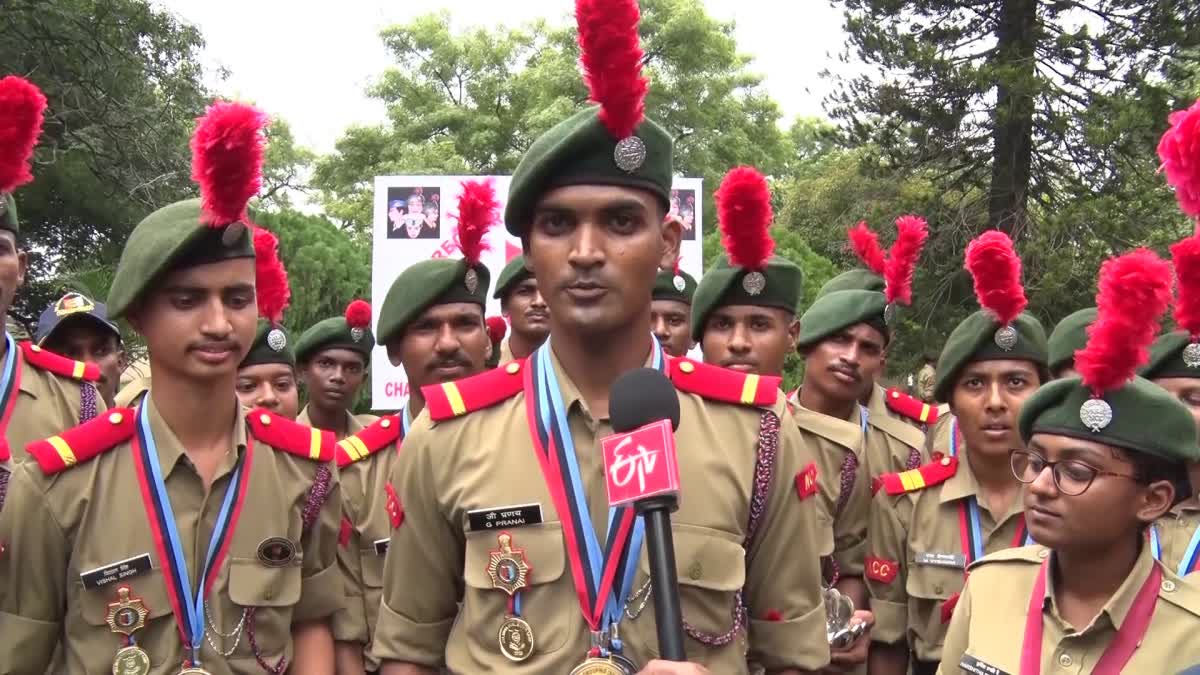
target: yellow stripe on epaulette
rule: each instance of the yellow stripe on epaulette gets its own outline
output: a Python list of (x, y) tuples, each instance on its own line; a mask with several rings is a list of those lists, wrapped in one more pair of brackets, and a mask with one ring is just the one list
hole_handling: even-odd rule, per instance
[(740, 397), (741, 403), (749, 405), (754, 403), (760, 378), (759, 374), (751, 374), (746, 377), (743, 385)]
[(442, 388), (446, 394), (447, 400), (454, 415), (459, 416), (466, 413), (466, 408), (461, 394), (455, 382), (447, 382), (442, 384)]
[(310, 459), (319, 460), (321, 456), (322, 446), (322, 437), (321, 430), (316, 428), (312, 428), (310, 434), (310, 447), (309, 451)]
[(67, 442), (60, 436), (55, 435), (45, 440), (55, 449), (62, 460), (63, 464), (67, 467), (72, 466), (78, 462), (75, 454)]
[(925, 487), (925, 481), (923, 476), (919, 470), (914, 469), (900, 473), (899, 478), (906, 491), (913, 491)]
[(354, 461), (358, 461), (366, 457), (370, 453), (363, 441), (356, 436), (350, 436), (337, 443)]

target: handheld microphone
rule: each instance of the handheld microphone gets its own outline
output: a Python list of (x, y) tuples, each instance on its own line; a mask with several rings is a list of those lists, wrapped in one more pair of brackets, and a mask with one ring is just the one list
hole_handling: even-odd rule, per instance
[(642, 368), (621, 375), (610, 390), (609, 411), (615, 434), (601, 440), (609, 502), (613, 506), (632, 504), (644, 521), (660, 656), (665, 660), (681, 662), (686, 660), (674, 546), (670, 524), (670, 513), (677, 509), (679, 484), (678, 467), (673, 431), (678, 426), (680, 413), (678, 396), (672, 383), (659, 370)]

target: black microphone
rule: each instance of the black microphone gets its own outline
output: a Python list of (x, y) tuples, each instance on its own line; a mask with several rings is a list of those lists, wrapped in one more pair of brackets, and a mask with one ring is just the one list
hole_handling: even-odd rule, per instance
[[(636, 499), (633, 503), (644, 522), (652, 591), (656, 617), (659, 652), (662, 659), (679, 662), (686, 661), (675, 554), (670, 523), (670, 513), (678, 508), (678, 493), (674, 491)], [(664, 374), (653, 368), (642, 368), (625, 373), (611, 387), (609, 402), (610, 420), (616, 433), (627, 433), (656, 422), (669, 421), (672, 432), (678, 427), (680, 415), (679, 399), (674, 386)], [(678, 477), (673, 434), (665, 433), (663, 441), (668, 447), (659, 448), (661, 464), (654, 471), (670, 470), (677, 491)], [(607, 478), (611, 481), (611, 468), (606, 466)]]

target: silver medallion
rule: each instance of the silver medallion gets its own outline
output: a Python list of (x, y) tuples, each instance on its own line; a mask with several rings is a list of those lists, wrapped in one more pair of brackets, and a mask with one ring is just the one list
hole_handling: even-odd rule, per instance
[(354, 342), (361, 342), (365, 336), (366, 332), (364, 328), (355, 327), (350, 330), (350, 334)]
[(1113, 418), (1113, 411), (1111, 407), (1105, 400), (1098, 398), (1091, 398), (1082, 405), (1079, 412), (1080, 419), (1084, 426), (1095, 433), (1107, 427), (1111, 422)]
[(1186, 366), (1190, 368), (1195, 368), (1200, 367), (1200, 343), (1192, 342), (1187, 345), (1183, 350), (1182, 354), (1182, 358)]
[(618, 168), (628, 173), (632, 173), (642, 167), (647, 155), (647, 150), (643, 140), (636, 136), (630, 136), (621, 140), (616, 144), (613, 155), (614, 161)]
[(994, 339), (996, 345), (1005, 351), (1009, 351), (1017, 344), (1018, 338), (1018, 334), (1015, 328), (1010, 325), (1006, 325), (995, 332)]
[(281, 330), (277, 328), (273, 328), (267, 333), (266, 341), (269, 348), (276, 352), (281, 352), (286, 348), (287, 344), (286, 334)]
[(761, 272), (753, 271), (744, 276), (742, 282), (743, 289), (751, 296), (756, 296), (762, 293), (766, 286), (766, 278)]
[(673, 279), (673, 287), (679, 292), (683, 292), (686, 287), (686, 282), (683, 277), (679, 275), (675, 275)]
[(829, 588), (824, 591), (824, 603), (826, 611), (827, 639), (830, 646), (835, 649), (842, 649), (850, 645), (867, 630), (864, 623), (851, 624), (855, 610), (855, 606), (851, 598), (835, 589)]
[(464, 275), (464, 284), (469, 293), (474, 294), (478, 288), (479, 279), (477, 272), (473, 268), (469, 268)]
[(226, 226), (222, 232), (221, 241), (224, 246), (229, 247), (235, 246), (247, 229), (244, 223), (238, 222), (234, 222)]
[(897, 313), (896, 303), (888, 303), (885, 307), (883, 313), (883, 318), (885, 325), (890, 326), (894, 323)]

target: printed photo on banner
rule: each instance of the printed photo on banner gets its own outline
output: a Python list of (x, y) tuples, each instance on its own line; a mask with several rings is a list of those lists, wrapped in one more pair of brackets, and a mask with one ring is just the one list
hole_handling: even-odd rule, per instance
[(696, 239), (696, 191), (689, 189), (674, 189), (671, 194), (669, 215), (677, 216), (682, 222), (682, 239), (692, 241)]
[(387, 239), (437, 239), (441, 237), (441, 191), (439, 187), (415, 186), (413, 187), (389, 187), (387, 193)]

